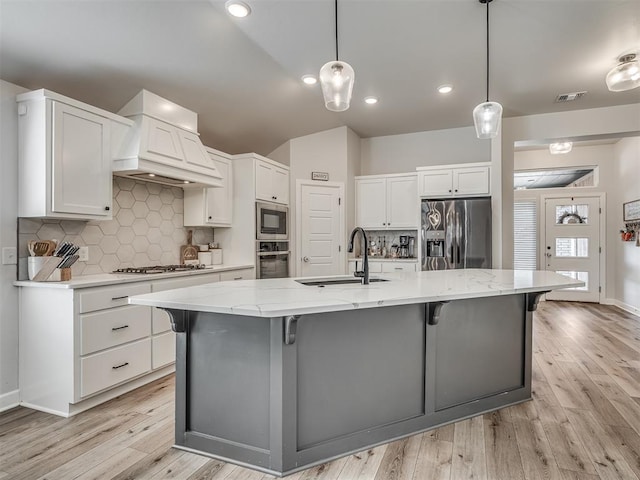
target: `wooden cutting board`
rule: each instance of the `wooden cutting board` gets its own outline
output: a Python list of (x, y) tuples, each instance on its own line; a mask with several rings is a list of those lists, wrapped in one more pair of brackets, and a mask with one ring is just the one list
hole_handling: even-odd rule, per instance
[(180, 263), (183, 264), (198, 262), (198, 248), (192, 244), (193, 230), (188, 231), (187, 245), (181, 246), (180, 255)]

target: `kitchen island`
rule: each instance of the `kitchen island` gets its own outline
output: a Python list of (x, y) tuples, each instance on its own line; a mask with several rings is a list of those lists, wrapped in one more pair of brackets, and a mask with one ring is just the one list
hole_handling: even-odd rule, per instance
[[(176, 392), (176, 446), (278, 475), (285, 475), (372, 446), (531, 398), (532, 315), (542, 292), (579, 286), (583, 283), (549, 272), (476, 269), (387, 274), (368, 285), (290, 279), (256, 280), (212, 284), (131, 297), (130, 303), (160, 307), (169, 311), (177, 337)], [(346, 276), (334, 280), (353, 280)]]

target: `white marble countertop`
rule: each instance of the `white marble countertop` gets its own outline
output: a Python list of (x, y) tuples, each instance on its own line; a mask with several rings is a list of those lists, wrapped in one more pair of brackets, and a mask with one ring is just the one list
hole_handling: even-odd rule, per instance
[[(389, 282), (378, 282), (365, 286), (358, 284), (336, 285), (323, 287), (302, 285), (293, 278), (223, 282), (130, 297), (128, 303), (185, 310), (223, 313), (263, 317), (274, 317), (288, 315), (318, 313), (447, 300), (483, 297), (551, 290), (570, 287), (583, 286), (582, 282), (547, 271), (525, 271), (477, 269), (395, 273), (372, 275), (372, 278), (386, 278)], [(354, 278), (348, 274), (340, 278)]]
[(241, 264), (237, 265), (216, 265), (202, 269), (194, 270), (148, 274), (134, 274), (110, 273), (81, 276), (77, 277), (65, 282), (39, 282), (26, 280), (22, 281), (16, 281), (12, 284), (21, 287), (52, 288), (71, 289), (84, 288), (145, 281), (175, 278), (187, 276), (209, 274), (227, 271), (254, 268), (254, 264)]

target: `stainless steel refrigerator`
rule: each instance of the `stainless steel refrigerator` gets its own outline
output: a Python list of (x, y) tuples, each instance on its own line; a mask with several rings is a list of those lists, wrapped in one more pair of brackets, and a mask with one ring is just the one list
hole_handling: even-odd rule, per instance
[(481, 198), (430, 200), (426, 199), (421, 201), (421, 226), (422, 270), (437, 270), (471, 268), (491, 268), (491, 203), (490, 198)]

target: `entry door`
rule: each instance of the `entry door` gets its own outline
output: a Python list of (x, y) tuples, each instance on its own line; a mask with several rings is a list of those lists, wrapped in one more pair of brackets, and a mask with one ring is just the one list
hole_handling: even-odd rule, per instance
[(576, 279), (585, 282), (585, 286), (568, 289), (558, 290), (547, 294), (547, 299), (592, 302), (599, 302), (600, 274), (600, 201), (599, 197), (568, 197), (564, 198), (546, 198), (545, 203), (545, 229), (544, 262), (545, 268)]
[(344, 255), (343, 236), (341, 231), (342, 219), (342, 206), (341, 195), (343, 189), (341, 185), (316, 185), (302, 184), (300, 190), (301, 197), (299, 204), (300, 234), (298, 238), (299, 268), (300, 276), (320, 276), (344, 274)]

